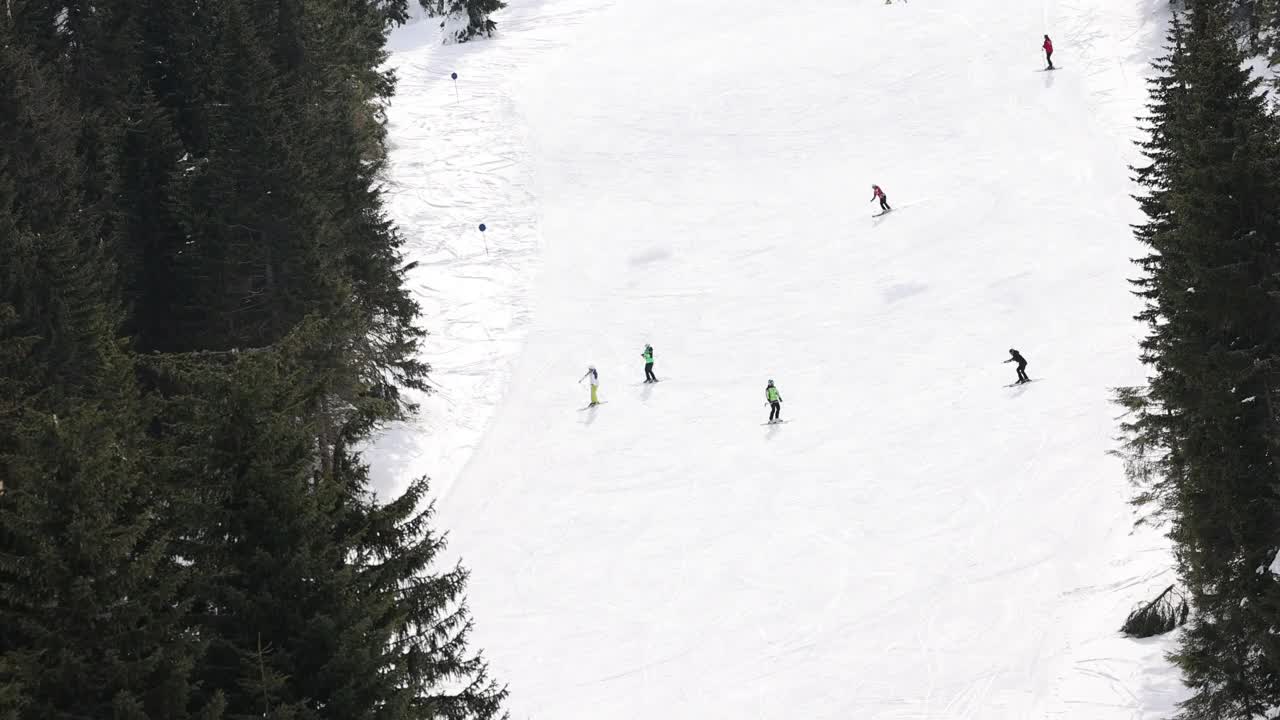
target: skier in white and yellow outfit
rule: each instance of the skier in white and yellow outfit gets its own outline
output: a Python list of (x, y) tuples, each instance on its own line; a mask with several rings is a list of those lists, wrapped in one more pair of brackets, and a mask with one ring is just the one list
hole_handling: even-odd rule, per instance
[(589, 378), (590, 379), (591, 399), (589, 406), (595, 406), (599, 404), (598, 395), (599, 379), (597, 370), (594, 366), (590, 366), (584, 377), (580, 378), (579, 383)]

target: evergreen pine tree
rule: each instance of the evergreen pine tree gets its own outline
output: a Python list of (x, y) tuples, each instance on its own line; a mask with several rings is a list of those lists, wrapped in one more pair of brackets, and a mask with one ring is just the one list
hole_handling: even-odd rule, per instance
[(1175, 658), (1194, 694), (1183, 706), (1183, 718), (1198, 720), (1251, 720), (1280, 705), (1280, 646), (1270, 640), (1280, 620), (1280, 587), (1264, 569), (1280, 540), (1275, 452), (1278, 439), (1275, 402), (1280, 358), (1280, 145), (1275, 122), (1258, 93), (1259, 82), (1246, 71), (1223, 2), (1192, 2), (1184, 22), (1175, 22), (1171, 56), (1156, 66), (1160, 74), (1153, 86), (1151, 138), (1143, 147), (1150, 163), (1137, 170), (1137, 180), (1147, 191), (1140, 201), (1149, 220), (1135, 232), (1153, 251), (1139, 262), (1144, 272), (1136, 283), (1147, 307), (1139, 317), (1151, 327), (1141, 357), (1153, 370), (1148, 388), (1123, 391), (1120, 398), (1134, 414), (1127, 428), (1133, 478), (1143, 486), (1137, 501), (1152, 504), (1169, 525), (1179, 570), (1189, 592), (1193, 612)]
[(131, 362), (116, 334), (112, 273), (96, 235), (94, 216), (80, 208), (77, 190), (82, 171), (75, 154), (77, 124), (56, 84), (12, 34), (12, 25), (0, 21), (0, 155), (0, 385), (6, 395), (0, 411), (0, 579), (0, 718), (113, 717), (122, 719), (220, 717), (221, 705), (216, 695), (203, 704), (193, 703), (189, 678), (202, 646), (186, 625), (187, 572), (173, 555), (169, 528), (162, 517), (163, 491), (145, 475), (147, 447)]
[[(404, 289), (404, 261), (400, 253), (402, 239), (384, 211), (382, 191), (386, 160), (383, 108), (394, 90), (394, 77), (382, 68), (386, 58), (384, 37), (392, 24), (386, 13), (372, 6), (332, 0), (313, 0), (307, 3), (299, 41), (306, 48), (324, 48), (324, 54), (302, 54), (286, 69), (291, 106), (307, 109), (295, 114), (297, 153), (316, 180), (306, 197), (307, 208), (313, 211), (312, 237), (335, 258), (330, 267), (340, 271), (341, 283), (328, 283), (344, 310), (333, 312), (358, 318), (364, 329), (354, 332), (349, 361), (362, 367), (361, 375), (373, 381), (367, 394), (385, 401), (376, 420), (399, 416), (404, 409), (399, 387), (425, 389), (424, 380), (428, 367), (415, 357), (422, 331), (415, 326), (419, 308)], [(342, 206), (347, 211), (337, 215), (327, 209)], [(335, 75), (345, 80), (335, 88), (333, 81)]]
[[(461, 599), (466, 574), (459, 568), (436, 574), (431, 566), (443, 543), (427, 527), (430, 511), (420, 511), (426, 484), (419, 481), (394, 502), (379, 506), (368, 490), (367, 470), (350, 448), (364, 433), (358, 407), (335, 409), (330, 398), (359, 380), (350, 364), (332, 362), (350, 331), (325, 321), (308, 321), (272, 348), (256, 352), (173, 356), (153, 361), (166, 385), (187, 388), (190, 394), (173, 397), (164, 415), (165, 434), (176, 448), (202, 448), (167, 454), (181, 461), (168, 470), (197, 481), (206, 493), (200, 531), (185, 552), (203, 570), (195, 617), (211, 647), (199, 674), (206, 688), (226, 688), (228, 717), (369, 719), (449, 718), (481, 720), (498, 716), (505, 691), (488, 678), (484, 662), (466, 649), (470, 620)], [(342, 428), (336, 442), (317, 456), (317, 441), (331, 425)]]

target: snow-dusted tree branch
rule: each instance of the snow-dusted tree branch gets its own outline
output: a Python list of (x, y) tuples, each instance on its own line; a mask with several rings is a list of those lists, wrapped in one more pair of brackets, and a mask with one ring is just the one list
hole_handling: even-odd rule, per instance
[(445, 44), (466, 42), (480, 35), (490, 36), (496, 28), (496, 23), (490, 18), (491, 14), (507, 6), (500, 0), (419, 0), (429, 16), (442, 18), (440, 26)]

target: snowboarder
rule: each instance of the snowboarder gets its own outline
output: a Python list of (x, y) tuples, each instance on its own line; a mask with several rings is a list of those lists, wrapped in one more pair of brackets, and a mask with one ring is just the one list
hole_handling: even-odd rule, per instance
[(887, 197), (878, 185), (872, 184), (873, 194), (872, 202), (878, 199), (883, 213), (892, 210), (887, 201)]
[(656, 383), (658, 380), (652, 371), (654, 361), (653, 352), (651, 345), (646, 344), (642, 356), (645, 362), (645, 370), (646, 378), (645, 383)]
[(780, 422), (780, 411), (781, 399), (780, 394), (772, 379), (769, 379), (766, 389), (766, 398), (768, 403), (771, 407), (771, 412), (768, 421), (770, 424)]
[(1008, 349), (1011, 356), (1005, 363), (1017, 362), (1017, 380), (1014, 384), (1022, 384), (1031, 381), (1025, 371), (1027, 364), (1026, 359), (1015, 349)]
[(588, 407), (592, 407), (600, 404), (598, 397), (598, 388), (599, 384), (598, 373), (594, 366), (589, 366), (588, 370), (581, 379), (580, 377), (579, 383), (589, 378), (590, 379), (591, 399)]
[(1042, 47), (1046, 56), (1047, 66), (1046, 70), (1053, 70), (1055, 68), (1052, 62), (1053, 46), (1052, 42), (1049, 36), (1045, 33)]

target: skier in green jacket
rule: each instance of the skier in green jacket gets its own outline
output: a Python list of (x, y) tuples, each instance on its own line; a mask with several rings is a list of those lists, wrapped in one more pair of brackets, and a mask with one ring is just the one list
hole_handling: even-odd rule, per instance
[(652, 345), (646, 345), (642, 354), (645, 364), (645, 370), (646, 378), (645, 383), (656, 383), (658, 380), (652, 371), (654, 360)]
[(780, 407), (782, 399), (779, 392), (771, 378), (766, 388), (766, 398), (771, 408), (771, 413), (768, 421), (770, 424), (780, 422)]

